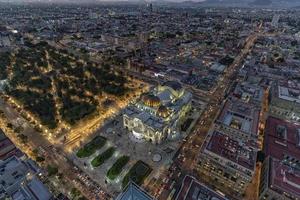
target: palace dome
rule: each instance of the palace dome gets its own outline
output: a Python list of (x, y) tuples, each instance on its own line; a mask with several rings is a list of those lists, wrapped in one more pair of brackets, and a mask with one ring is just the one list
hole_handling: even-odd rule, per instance
[(151, 94), (146, 94), (148, 95), (144, 95), (142, 98), (142, 102), (143, 100), (144, 104), (150, 107), (156, 107), (160, 105), (161, 103), (159, 97), (156, 96)]
[(157, 111), (157, 115), (164, 118), (168, 117), (170, 113), (169, 109), (165, 106), (161, 105), (158, 109)]

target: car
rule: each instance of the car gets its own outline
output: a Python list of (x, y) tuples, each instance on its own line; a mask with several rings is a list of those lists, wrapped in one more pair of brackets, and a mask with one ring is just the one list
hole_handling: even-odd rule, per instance
[(169, 180), (166, 176), (163, 180), (164, 183), (168, 183)]
[(174, 186), (176, 182), (174, 181), (176, 180), (172, 181), (171, 185), (170, 185), (169, 189), (173, 189)]

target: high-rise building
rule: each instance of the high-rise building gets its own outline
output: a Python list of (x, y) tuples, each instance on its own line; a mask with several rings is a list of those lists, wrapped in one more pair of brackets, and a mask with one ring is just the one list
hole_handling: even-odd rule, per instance
[(153, 4), (152, 3), (148, 3), (147, 6), (147, 7), (150, 13), (151, 12), (152, 14), (153, 10)]
[(185, 176), (182, 182), (182, 184), (180, 190), (177, 195), (176, 200), (223, 200), (228, 200), (224, 195), (213, 190), (196, 180), (194, 177), (190, 176)]
[(280, 15), (276, 14), (275, 14), (272, 19), (272, 22), (271, 23), (273, 27), (277, 28), (278, 26), (279, 21), (280, 19)]
[(39, 171), (38, 167), (30, 160), (26, 160), (24, 161), (14, 156), (0, 162), (0, 199), (11, 199), (15, 200), (19, 199), (42, 200), (49, 200), (52, 198), (52, 194), (48, 190), (44, 184), (38, 179), (36, 175)]
[(148, 194), (140, 187), (133, 182), (130, 182), (123, 192), (115, 199), (118, 200), (154, 200), (154, 198), (153, 198)]

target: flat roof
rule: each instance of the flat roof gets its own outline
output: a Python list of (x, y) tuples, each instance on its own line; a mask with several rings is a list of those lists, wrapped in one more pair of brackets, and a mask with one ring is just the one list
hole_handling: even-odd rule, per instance
[(266, 126), (265, 147), (265, 154), (281, 160), (284, 159), (284, 155), (289, 155), (294, 157), (300, 160), (300, 124), (295, 123), (280, 119), (270, 116), (267, 120)]
[(247, 82), (245, 82), (237, 84), (233, 92), (233, 95), (238, 98), (245, 102), (251, 102), (255, 101), (258, 102), (262, 102), (263, 94), (263, 89), (261, 86)]
[(300, 104), (300, 82), (298, 81), (289, 80), (286, 80), (282, 81), (278, 81), (273, 88), (274, 95), (279, 98), (287, 101), (294, 102), (298, 104)]
[(258, 133), (259, 118), (260, 112), (260, 108), (257, 106), (253, 104), (246, 103), (234, 97), (228, 99), (223, 107), (223, 108), (220, 114), (216, 120), (223, 124), (230, 127), (244, 132), (253, 135), (257, 135)]
[(28, 168), (22, 161), (15, 157), (10, 157), (4, 161), (0, 162), (0, 186), (1, 186), (5, 189), (9, 188), (12, 185), (16, 183), (26, 177), (26, 175), (28, 172)]
[(280, 193), (286, 192), (290, 195), (296, 196), (300, 199), (300, 171), (296, 170), (296, 171), (291, 170), (291, 166), (283, 165), (281, 160), (271, 158), (270, 167), (270, 175), (269, 179), (270, 181), (269, 185), (270, 185), (272, 189)]
[(7, 138), (5, 134), (1, 128), (0, 129), (0, 141), (1, 141)]
[(39, 200), (48, 200), (52, 198), (52, 196), (51, 194), (44, 184), (39, 180), (35, 177), (27, 184), (28, 191), (29, 190), (34, 197)]
[(196, 200), (200, 199), (215, 200), (228, 200), (228, 199), (215, 191), (206, 186), (198, 181), (193, 177), (189, 176), (185, 176), (185, 177), (182, 183), (181, 188), (176, 198), (176, 200)]
[(279, 98), (289, 101), (294, 102), (298, 102), (296, 103), (300, 104), (300, 91), (299, 89), (291, 88), (283, 86), (278, 86), (278, 94)]
[(229, 160), (243, 167), (253, 171), (255, 169), (256, 157), (256, 152), (252, 146), (245, 143), (241, 141), (238, 141), (231, 138), (227, 135), (219, 131), (214, 131), (212, 134), (210, 139), (205, 148), (206, 151), (209, 151), (219, 156)]
[(285, 192), (289, 194), (294, 195), (300, 198), (300, 124), (293, 123), (291, 122), (273, 117), (269, 117), (267, 120), (266, 130), (265, 147), (265, 154), (271, 157), (270, 162), (269, 180), (270, 180), (269, 184), (272, 189), (280, 193)]

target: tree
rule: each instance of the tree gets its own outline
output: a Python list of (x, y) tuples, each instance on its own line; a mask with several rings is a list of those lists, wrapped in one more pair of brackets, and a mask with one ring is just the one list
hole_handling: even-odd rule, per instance
[(37, 162), (41, 162), (45, 161), (45, 158), (40, 156), (37, 156), (36, 159)]
[(26, 144), (28, 141), (28, 137), (27, 136), (23, 134), (19, 134), (18, 137), (20, 139), (21, 143)]
[(33, 149), (32, 153), (37, 156), (39, 151), (37, 150), (39, 149)]
[(8, 123), (7, 126), (7, 128), (12, 129), (13, 127), (14, 126), (10, 123)]
[(48, 175), (51, 176), (56, 175), (58, 172), (58, 168), (54, 166), (48, 165), (47, 168)]
[(75, 198), (80, 196), (81, 195), (80, 191), (76, 188), (72, 188), (71, 190), (71, 194), (72, 198)]

